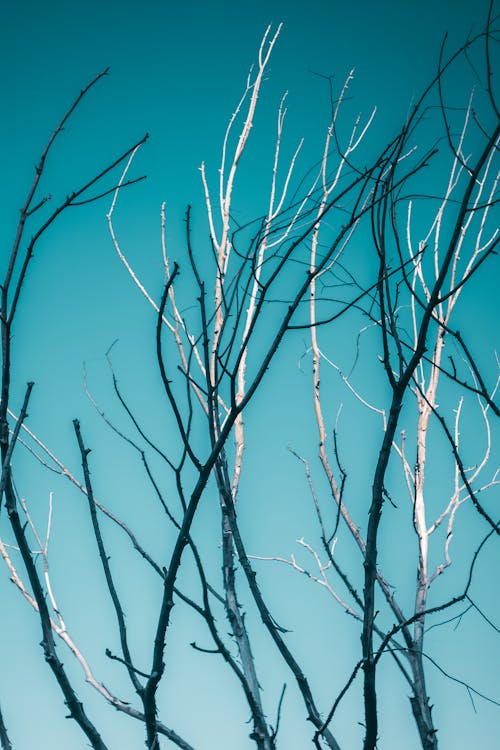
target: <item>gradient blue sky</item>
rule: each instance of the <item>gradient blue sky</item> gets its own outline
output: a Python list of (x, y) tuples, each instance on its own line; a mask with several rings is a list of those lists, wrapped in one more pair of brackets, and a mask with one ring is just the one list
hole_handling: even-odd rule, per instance
[[(487, 6), (462, 0), (406, 2), (276, 2), (159, 2), (28, 2), (3, 4), (0, 10), (0, 131), (3, 173), (0, 223), (4, 262), (40, 149), (75, 93), (99, 71), (110, 65), (110, 75), (90, 94), (62, 137), (47, 167), (46, 190), (61, 198), (148, 131), (151, 137), (137, 158), (134, 175), (148, 174), (148, 180), (131, 189), (120, 204), (116, 222), (131, 258), (157, 297), (162, 283), (159, 220), (160, 203), (166, 200), (171, 256), (182, 263), (185, 204), (192, 203), (197, 228), (203, 220), (203, 198), (198, 168), (203, 159), (215, 178), (222, 138), (267, 24), (284, 23), (263, 90), (241, 204), (241, 218), (252, 218), (265, 211), (260, 192), (272, 155), (276, 110), (283, 91), (289, 91), (285, 147), (291, 154), (300, 137), (305, 136), (300, 172), (318, 159), (330, 110), (326, 83), (316, 74), (331, 75), (340, 83), (353, 66), (357, 70), (347, 111), (368, 113), (379, 107), (373, 137), (381, 142), (396, 133), (410, 103), (436, 70), (439, 46), (446, 30), (452, 47), (482, 25)], [(103, 354), (117, 337), (115, 361), (120, 380), (159, 437), (163, 430), (157, 403), (150, 397), (159, 383), (153, 365), (155, 317), (133, 288), (114, 254), (104, 219), (109, 201), (67, 212), (38, 247), (14, 333), (14, 398), (19, 402), (26, 379), (35, 381), (29, 425), (78, 472), (78, 459), (70, 420), (80, 416), (85, 438), (91, 447), (97, 494), (123, 513), (158, 550), (167, 542), (141, 505), (141, 476), (89, 406), (82, 386), (82, 360), (86, 361), (92, 388), (111, 415), (117, 415)], [(258, 445), (249, 448), (241, 514), (249, 549), (255, 553), (289, 555), (298, 537), (315, 529), (301, 470), (285, 449), (290, 444), (311, 456), (317, 453), (307, 418), (290, 419), (289, 393), (306, 403), (310, 387), (297, 366), (279, 400), (275, 390), (260, 396), (248, 418), (248, 431), (259, 435)], [(0, 633), (0, 700), (15, 750), (36, 747), (58, 750), (87, 746), (75, 725), (65, 720), (63, 702), (38, 650), (39, 626), (3, 572), (0, 581), (2, 621)], [(82, 637), (103, 681), (118, 679), (119, 670), (103, 660), (104, 646), (117, 650), (104, 632), (112, 616), (101, 586), (85, 507), (77, 493), (40, 470), (19, 452), (19, 482), (40, 520), (44, 517), (49, 490), (56, 491), (53, 564), (67, 619)], [(214, 664), (205, 671), (186, 643), (205, 639), (203, 628), (192, 617), (180, 613), (174, 625), (180, 647), (169, 655), (173, 675), (162, 696), (172, 710), (163, 717), (200, 750), (247, 750), (246, 708), (222, 665)], [(275, 595), (275, 608), (293, 628), (290, 640), (309, 666), (313, 686), (325, 697), (336, 674), (349, 675), (360, 634), (333, 604), (287, 570), (268, 568), (264, 586)], [(477, 699), (475, 713), (465, 690), (430, 671), (430, 693), (435, 695), (442, 750), (497, 747), (498, 708)], [(471, 616), (456, 631), (436, 628), (433, 650), (452, 671), (499, 700), (495, 666), (499, 661), (498, 637)], [(140, 663), (149, 663), (148, 619), (154, 622), (156, 581), (140, 577), (126, 544), (108, 527), (117, 566), (126, 571), (125, 600), (131, 605), (128, 617)], [(383, 662), (380, 679), (391, 705), (382, 707), (383, 750), (418, 747), (405, 696)], [(489, 366), (498, 316), (498, 298), (489, 294), (496, 287), (495, 276), (483, 274), (480, 294), (468, 300), (463, 330), (481, 328), (477, 355)], [(107, 709), (81, 688), (110, 748), (129, 750), (143, 746), (141, 727)], [(301, 703), (290, 688), (285, 704), (281, 748), (297, 750), (310, 746)], [(339, 714), (339, 736), (347, 749), (360, 747), (360, 685), (356, 686)], [(496, 560), (488, 551), (478, 569), (479, 591), (491, 617), (500, 621), (498, 577), (490, 576)], [(202, 509), (198, 530), (207, 540), (205, 552), (216, 569), (217, 549), (208, 542), (218, 523), (214, 501)], [(292, 682), (278, 664), (264, 677), (271, 705), (276, 705), (283, 679)], [(277, 362), (299, 361), (305, 346), (299, 337), (285, 347)], [(355, 474), (356, 435), (346, 427), (344, 450)], [(252, 522), (272, 502), (274, 519), (266, 529)], [(272, 659), (267, 639), (258, 635), (256, 648), (264, 661)], [(476, 670), (478, 640), (492, 655)], [(450, 80), (449, 96), (460, 96), (461, 79)], [(413, 582), (414, 570), (401, 563), (399, 574)], [(471, 537), (480, 533), (476, 518), (470, 517)], [(349, 360), (353, 342), (343, 342)], [(352, 403), (351, 419), (362, 418)], [(377, 429), (367, 424), (365, 434), (370, 437)], [(273, 471), (263, 458), (273, 454)], [(221, 703), (231, 719), (221, 720)], [(332, 409), (343, 399), (332, 395)], [(462, 652), (456, 663), (457, 637)], [(248, 618), (259, 628), (250, 608)]]

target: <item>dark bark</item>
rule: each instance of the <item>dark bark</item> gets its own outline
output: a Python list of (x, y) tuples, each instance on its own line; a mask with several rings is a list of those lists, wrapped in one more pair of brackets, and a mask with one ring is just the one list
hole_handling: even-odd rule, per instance
[(12, 744), (11, 744), (6, 727), (1, 709), (0, 710), (0, 742), (2, 750), (13, 750)]

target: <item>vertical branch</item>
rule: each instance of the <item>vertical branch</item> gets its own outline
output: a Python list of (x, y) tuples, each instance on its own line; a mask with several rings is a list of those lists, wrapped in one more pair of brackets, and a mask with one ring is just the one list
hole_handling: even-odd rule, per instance
[[(70, 713), (70, 717), (76, 721), (95, 750), (108, 750), (100, 734), (88, 717), (71, 684), (62, 663), (58, 658), (52, 633), (52, 624), (46, 602), (45, 595), (25, 534), (25, 530), (20, 520), (18, 512), (15, 492), (9, 467), (7, 471), (5, 486), (6, 507), (9, 518), (23, 561), (30, 583), (39, 614), (42, 631), (42, 640), (41, 644), (44, 651), (45, 658), (55, 677), (63, 694)], [(26, 395), (21, 415), (26, 413), (27, 402), (31, 388)]]
[(131, 683), (138, 694), (141, 695), (143, 688), (137, 676), (137, 672), (134, 668), (129, 648), (124, 614), (121, 604), (113, 579), (108, 558), (104, 545), (97, 516), (87, 457), (90, 450), (85, 448), (81, 433), (79, 420), (75, 419), (73, 424), (81, 456), (83, 470), (92, 525), (105, 578), (115, 611), (118, 623), (119, 633), (123, 656)]
[[(331, 196), (341, 177), (343, 169), (349, 162), (349, 157), (355, 150), (362, 140), (374, 117), (375, 110), (357, 138), (357, 129), (361, 118), (358, 117), (352, 129), (348, 145), (345, 153), (340, 155), (339, 162), (333, 179), (328, 185), (327, 178), (327, 168), (331, 141), (343, 101), (349, 85), (354, 76), (351, 70), (344, 84), (332, 117), (325, 141), (321, 165), (322, 196), (318, 207), (316, 221), (313, 227), (310, 258), (309, 314), (312, 360), (313, 400), (316, 420), (319, 436), (319, 455), (333, 495), (336, 501), (340, 506), (340, 492), (329, 463), (326, 451), (326, 433), (320, 397), (320, 352), (318, 340), (316, 308), (317, 304), (316, 297), (317, 282), (319, 277), (317, 270), (317, 259), (319, 239), (322, 219)], [(351, 228), (334, 259), (321, 273), (329, 271), (334, 263), (339, 257), (349, 241), (356, 227), (355, 222)]]
[(235, 555), (233, 533), (229, 506), (233, 504), (229, 474), (226, 463), (223, 457), (216, 463), (215, 472), (219, 493), (222, 515), (222, 534), (223, 576), (226, 613), (231, 627), (232, 633), (236, 641), (242, 665), (245, 680), (252, 698), (250, 706), (252, 711), (253, 731), (252, 736), (259, 750), (274, 750), (275, 746), (273, 734), (268, 725), (261, 699), (261, 689), (257, 674), (255, 661), (248, 632), (237, 594), (235, 572)]
[[(203, 376), (205, 376), (205, 368), (194, 338), (189, 332), (179, 310), (176, 302), (174, 286), (172, 284), (169, 289), (169, 298), (174, 319), (174, 325), (168, 328), (173, 334), (177, 347), (183, 370), (187, 376), (189, 373), (188, 361), (181, 336), (181, 331), (184, 333), (188, 340), (190, 348), (193, 353), (199, 368)], [(161, 208), (161, 239), (162, 251), (167, 283), (171, 276), (170, 263), (168, 258), (166, 246), (165, 215), (165, 202), (163, 202)], [(202, 393), (195, 383), (191, 381), (194, 392), (203, 410), (207, 413), (208, 407)], [(186, 220), (186, 228), (188, 248), (190, 244), (190, 208), (188, 208)]]
[[(273, 223), (282, 210), (297, 157), (304, 141), (300, 141), (290, 162), (280, 197), (276, 204), (278, 166), (281, 147), (282, 135), (286, 111), (283, 107), (285, 95), (282, 99), (278, 112), (277, 132), (269, 204), (267, 215), (264, 225), (263, 235), (260, 241), (253, 276), (253, 281), (241, 341), (241, 357), (237, 372), (237, 390), (235, 396), (235, 403), (239, 404), (245, 395), (245, 376), (248, 351), (247, 338), (249, 330), (255, 314), (257, 301), (261, 286), (261, 277), (266, 251), (270, 245), (270, 236)], [(238, 414), (235, 424), (235, 443), (236, 447), (231, 492), (234, 503), (236, 500), (241, 472), (244, 447), (244, 431), (243, 414)], [(284, 233), (276, 242), (282, 243), (292, 230), (310, 193), (308, 193), (289, 222)]]
[[(379, 455), (373, 481), (367, 537), (367, 552), (365, 562), (365, 584), (364, 588), (365, 606), (362, 638), (364, 679), (365, 717), (365, 733), (364, 750), (374, 750), (378, 736), (377, 699), (375, 682), (376, 664), (373, 652), (373, 640), (375, 613), (375, 590), (377, 555), (377, 541), (384, 497), (384, 482), (390, 456), (390, 446), (394, 438), (407, 388), (421, 362), (426, 350), (429, 331), (436, 309), (439, 311), (443, 286), (463, 241), (463, 232), (468, 220), (473, 192), (500, 134), (500, 122), (498, 122), (477, 160), (475, 166), (468, 172), (451, 230), (449, 240), (441, 257), (435, 261), (435, 279), (430, 290), (430, 296), (423, 310), (417, 332), (413, 353), (398, 380), (392, 383), (393, 393), (386, 431)], [(382, 315), (382, 329), (385, 330), (386, 323)], [(426, 553), (425, 540), (420, 550)], [(402, 150), (406, 136), (405, 134), (400, 145)]]
[[(261, 43), (258, 56), (258, 69), (253, 81), (250, 73), (245, 91), (236, 111), (231, 119), (225, 135), (220, 171), (219, 200), (222, 226), (218, 238), (216, 232), (213, 215), (213, 208), (203, 163), (200, 168), (205, 195), (208, 217), (212, 240), (216, 251), (217, 265), (214, 295), (215, 313), (214, 327), (211, 356), (211, 381), (215, 384), (216, 359), (224, 317), (223, 304), (223, 286), (228, 266), (231, 249), (230, 232), (230, 212), (234, 183), (239, 163), (245, 150), (253, 123), (263, 77), (275, 44), (281, 30), (280, 23), (273, 37), (268, 40), (271, 26), (267, 28)], [(233, 124), (248, 94), (250, 98), (243, 126), (238, 139), (228, 173), (225, 179), (225, 164), (228, 140)]]
[(227, 508), (230, 521), (232, 534), (239, 561), (245, 574), (247, 582), (263, 622), (283, 659), (293, 674), (307, 710), (308, 718), (320, 733), (330, 750), (340, 750), (340, 746), (331, 732), (326, 726), (316, 706), (308, 680), (300, 666), (287, 646), (281, 634), (282, 630), (272, 616), (263, 598), (255, 573), (252, 568), (239, 530), (234, 504), (230, 503)]

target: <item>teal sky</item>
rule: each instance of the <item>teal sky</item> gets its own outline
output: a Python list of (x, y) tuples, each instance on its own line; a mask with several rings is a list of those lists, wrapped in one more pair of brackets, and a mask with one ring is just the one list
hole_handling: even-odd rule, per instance
[[(186, 3), (113, 1), (4, 3), (0, 10), (0, 128), (3, 174), (0, 207), (2, 265), (9, 252), (18, 218), (41, 148), (77, 91), (107, 65), (111, 72), (86, 98), (51, 155), (41, 192), (51, 192), (54, 204), (148, 132), (151, 136), (136, 158), (132, 175), (149, 177), (122, 195), (115, 222), (129, 258), (156, 299), (161, 295), (160, 205), (166, 200), (169, 253), (181, 266), (181, 287), (189, 295), (183, 221), (187, 203), (192, 203), (196, 238), (207, 237), (199, 165), (205, 160), (210, 180), (216, 181), (224, 130), (240, 96), (266, 25), (284, 22), (262, 92), (248, 161), (242, 164), (242, 188), (236, 199), (239, 222), (256, 218), (265, 211), (275, 133), (276, 113), (283, 91), (289, 91), (284, 151), (290, 158), (300, 138), (305, 138), (297, 173), (302, 175), (319, 159), (329, 118), (328, 86), (321, 76), (333, 76), (337, 90), (352, 67), (356, 71), (345, 112), (367, 118), (376, 104), (373, 142), (380, 146), (397, 132), (411, 103), (436, 71), (439, 47), (446, 31), (451, 49), (484, 23), (487, 5), (463, 0), (340, 3), (336, 0)], [(113, 419), (124, 420), (112, 391), (104, 354), (115, 339), (114, 362), (120, 383), (153, 436), (171, 446), (173, 426), (164, 415), (154, 357), (154, 314), (134, 288), (115, 255), (105, 222), (110, 199), (66, 212), (41, 241), (29, 274), (14, 332), (14, 404), (19, 405), (27, 379), (35, 381), (28, 425), (80, 476), (79, 460), (71, 422), (79, 416), (91, 456), (96, 494), (150, 542), (157, 555), (167, 554), (172, 538), (159, 527), (134, 456), (105, 427), (89, 403), (83, 388), (83, 361), (94, 396)], [(317, 531), (302, 469), (286, 450), (288, 445), (314, 460), (317, 452), (309, 408), (310, 388), (305, 358), (306, 333), (286, 342), (247, 418), (249, 445), (239, 513), (250, 553), (289, 557), (301, 535), (312, 539)], [(55, 493), (52, 565), (64, 611), (100, 678), (132, 698), (120, 668), (104, 659), (104, 648), (118, 649), (111, 609), (102, 585), (85, 505), (76, 491), (17, 450), (19, 489), (42, 525), (50, 491)], [(65, 720), (62, 699), (42, 659), (38, 622), (0, 568), (0, 701), (14, 748), (84, 749), (85, 740), (74, 723)], [(188, 643), (209, 641), (202, 623), (178, 607), (168, 659), (172, 673), (161, 696), (170, 709), (163, 718), (200, 750), (249, 750), (246, 704), (218, 658), (194, 653)], [(322, 704), (328, 706), (332, 684), (342, 685), (359, 655), (359, 631), (326, 595), (285, 567), (261, 564), (258, 569), (279, 620), (293, 631), (288, 637), (305, 665)], [(472, 613), (457, 627), (435, 628), (431, 649), (445, 669), (498, 701), (499, 637)], [(475, 711), (466, 690), (429, 667), (429, 693), (435, 700), (441, 750), (496, 747), (499, 707), (475, 697)], [(122, 573), (122, 590), (138, 663), (148, 665), (159, 588), (113, 528), (105, 526), (115, 565)], [(283, 713), (280, 747), (295, 750), (312, 747), (302, 705), (283, 666), (276, 660), (249, 601), (245, 600), (259, 658), (270, 669), (262, 675), (271, 710), (275, 710), (283, 681), (289, 682)], [(337, 375), (327, 374), (332, 425), (340, 402), (346, 401), (342, 454), (350, 468), (353, 507), (362, 510), (368, 481), (358, 467), (359, 434), (351, 425), (362, 425), (364, 461), (373, 465), (380, 425), (345, 395)], [(461, 329), (473, 336), (479, 361), (493, 371), (493, 347), (498, 344), (497, 259), (466, 297)], [(383, 660), (379, 684), (390, 704), (381, 707), (381, 750), (418, 749), (405, 688)], [(141, 726), (103, 706), (81, 682), (80, 692), (111, 749), (130, 750), (144, 746)], [(402, 601), (412, 603), (415, 569), (403, 554), (413, 538), (411, 528), (396, 541), (391, 532), (396, 510), (380, 537)], [(498, 562), (491, 547), (478, 563), (476, 594), (492, 621), (500, 625)], [(339, 711), (337, 735), (347, 750), (361, 747), (361, 685), (358, 681)], [(216, 494), (201, 509), (195, 530), (209, 569), (218, 575)], [(347, 369), (356, 352), (351, 324), (346, 320), (329, 343)], [(485, 529), (470, 511), (455, 554), (467, 556)], [(461, 589), (465, 568), (456, 567), (438, 590), (444, 597)], [(463, 71), (450, 79), (447, 91), (453, 104), (462, 97)], [(365, 386), (381, 402), (385, 396), (377, 376)], [(188, 566), (181, 582), (195, 592), (196, 578)], [(436, 493), (447, 491), (436, 458)], [(63, 660), (77, 679), (81, 673), (66, 653)], [(172, 489), (171, 478), (157, 465), (166, 489)], [(286, 380), (280, 380), (280, 364), (287, 368)], [(354, 578), (361, 591), (361, 566)], [(370, 260), (359, 274), (371, 272)]]

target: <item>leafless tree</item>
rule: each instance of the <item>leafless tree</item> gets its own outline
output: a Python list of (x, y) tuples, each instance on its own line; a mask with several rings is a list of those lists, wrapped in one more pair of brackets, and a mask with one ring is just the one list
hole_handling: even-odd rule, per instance
[[(362, 319), (357, 345), (373, 331), (381, 336), (378, 360), (383, 366), (391, 393), (387, 405), (375, 404), (366, 394), (366, 369), (362, 369), (364, 382), (356, 383), (356, 360), (348, 375), (318, 340), (338, 315), (320, 316), (317, 302), (331, 303), (332, 280), (316, 272), (320, 229), (316, 226), (311, 249), (310, 319), (313, 403), (318, 432), (320, 461), (338, 512), (330, 533), (324, 520), (329, 505), (316, 491), (308, 459), (294, 453), (303, 462), (319, 523), (321, 549), (299, 539), (313, 560), (313, 569), (298, 563), (296, 558), (269, 558), (286, 564), (322, 585), (350, 615), (362, 623), (362, 656), (351, 676), (349, 687), (360, 669), (364, 674), (365, 750), (375, 748), (378, 739), (376, 669), (381, 656), (388, 651), (411, 689), (411, 707), (423, 749), (436, 750), (438, 742), (426, 685), (426, 662), (433, 661), (424, 651), (424, 635), (429, 616), (467, 599), (472, 604), (469, 594), (473, 568), (484, 542), (500, 529), (482, 501), (484, 491), (498, 486), (498, 469), (490, 470), (492, 445), (490, 414), (499, 415), (495, 400), (499, 376), (487, 387), (474, 358), (473, 349), (453, 326), (451, 318), (466, 285), (496, 250), (500, 232), (494, 220), (498, 199), (498, 150), (500, 123), (492, 87), (490, 53), (487, 41), (485, 52), (486, 105), (476, 90), (457, 112), (446, 106), (443, 89), (446, 72), (468, 48), (468, 44), (445, 62), (443, 49), (437, 76), (410, 112), (407, 123), (393, 143), (391, 157), (378, 168), (370, 204), (371, 236), (379, 259), (378, 282), (368, 298), (353, 272), (342, 268), (343, 274), (361, 292), (355, 303)], [(335, 426), (332, 454), (329, 450), (319, 371), (326, 365), (337, 372), (352, 396), (381, 420), (380, 450), (373, 474), (366, 536), (350, 511), (345, 491), (348, 476), (338, 454), (342, 438)], [(393, 575), (393, 567), (383, 572), (378, 562), (378, 537), (383, 505), (392, 501), (388, 488), (393, 482), (393, 463), (399, 461), (413, 511), (413, 525), (417, 540), (415, 560), (416, 576), (414, 609), (408, 614), (389, 583)], [(472, 505), (486, 522), (485, 538), (465, 561), (465, 589), (430, 607), (429, 596), (431, 585), (452, 564), (451, 549), (457, 515), (463, 506)], [(414, 181), (410, 164), (422, 166), (422, 155), (418, 156), (416, 135), (429, 113), (434, 92), (437, 99), (436, 107), (443, 122), (447, 161), (440, 153), (435, 176), (423, 185), (416, 170)], [(438, 444), (443, 435), (454, 459), (450, 472), (451, 492), (441, 506), (425, 503), (434, 486), (425, 480), (430, 444)], [(362, 598), (356, 591), (349, 571), (342, 570), (333, 549), (337, 548), (340, 520), (356, 542), (364, 568), (364, 592)], [(465, 408), (473, 409), (475, 403), (483, 426), (482, 445), (471, 466), (464, 462), (460, 445), (460, 426)], [(449, 394), (458, 393), (452, 423), (438, 405), (442, 399), (449, 403)], [(380, 599), (395, 622), (394, 627), (381, 626)], [(440, 141), (423, 158), (431, 171)], [(415, 418), (402, 415), (404, 406), (414, 400)], [(446, 340), (455, 352), (444, 362), (443, 350)], [(323, 206), (332, 187), (323, 179)], [(435, 543), (437, 563), (430, 563), (430, 543)], [(331, 721), (338, 704), (337, 698), (327, 720)], [(446, 524), (445, 538), (437, 532)], [(350, 146), (343, 152), (350, 157)]]
[[(449, 56), (442, 53), (438, 71), (396, 135), (378, 152), (366, 147), (375, 113), (355, 118), (345, 144), (339, 126), (352, 73), (335, 98), (318, 168), (301, 181), (296, 177), (301, 141), (284, 168), (282, 152), (286, 110), (284, 97), (278, 109), (274, 159), (269, 169), (267, 202), (264, 217), (241, 227), (234, 219), (240, 162), (248, 149), (266, 69), (281, 28), (268, 29), (224, 137), (217, 184), (203, 163), (200, 170), (208, 223), (210, 259), (193, 226), (192, 209), (187, 208), (184, 262), (178, 266), (168, 248), (165, 205), (160, 209), (164, 285), (159, 299), (146, 287), (130, 261), (116, 221), (122, 189), (138, 181), (128, 177), (145, 137), (52, 210), (25, 244), (25, 225), (49, 203), (38, 192), (47, 157), (62, 127), (101, 74), (82, 91), (49, 140), (24, 205), (1, 292), (2, 368), (0, 435), (2, 454), (1, 490), (17, 549), (0, 540), (0, 551), (16, 587), (41, 620), (43, 653), (73, 717), (94, 749), (108, 747), (79, 698), (55, 646), (58, 638), (80, 663), (86, 681), (112, 708), (143, 723), (148, 750), (159, 750), (161, 736), (184, 750), (194, 747), (164, 722), (160, 686), (170, 671), (165, 649), (173, 636), (172, 610), (176, 602), (198, 614), (214, 644), (208, 649), (193, 642), (193, 649), (221, 656), (244, 695), (251, 718), (251, 739), (259, 750), (276, 749), (284, 689), (276, 707), (266, 702), (261, 685), (265, 666), (255, 657), (254, 634), (244, 615), (241, 601), (250, 599), (278, 655), (295, 682), (316, 747), (342, 748), (333, 720), (338, 705), (359, 674), (364, 680), (365, 750), (375, 750), (378, 736), (376, 673), (379, 660), (388, 652), (411, 692), (411, 707), (423, 750), (436, 750), (437, 737), (427, 693), (424, 633), (429, 618), (468, 598), (473, 569), (484, 542), (473, 549), (463, 590), (430, 605), (430, 586), (451, 564), (451, 541), (458, 512), (470, 505), (483, 517), (485, 538), (499, 533), (499, 527), (477, 494), (498, 484), (497, 473), (488, 474), (491, 451), (490, 413), (499, 414), (494, 401), (498, 380), (489, 385), (475, 361), (471, 345), (453, 328), (451, 318), (466, 285), (474, 282), (477, 269), (492, 256), (500, 237), (492, 219), (497, 200), (500, 121), (493, 91), (491, 57), (494, 22), (491, 9), (486, 29)], [(151, 437), (129, 396), (123, 394), (108, 351), (113, 387), (127, 427), (109, 418), (86, 385), (88, 396), (111, 430), (134, 451), (143, 467), (146, 491), (154, 496), (173, 544), (161, 560), (156, 549), (103, 503), (92, 479), (87, 435), (76, 418), (73, 423), (82, 466), (82, 480), (25, 424), (33, 383), (29, 383), (19, 413), (11, 411), (11, 337), (21, 293), (28, 289), (27, 275), (35, 244), (65, 209), (102, 198), (113, 194), (107, 218), (113, 246), (129, 276), (156, 314), (156, 365), (177, 437), (163, 445)], [(330, 491), (318, 494), (308, 458), (295, 454), (303, 463), (318, 522), (320, 545), (300, 541), (316, 568), (306, 568), (294, 558), (276, 558), (322, 585), (361, 627), (361, 650), (345, 685), (336, 680), (330, 705), (321, 705), (312, 680), (276, 618), (255, 570), (257, 555), (250, 555), (238, 519), (238, 496), (248, 438), (243, 418), (265, 383), (284, 339), (304, 329), (310, 337), (313, 412), (318, 432), (320, 464)], [(136, 705), (117, 696), (120, 690), (105, 686), (65, 623), (48, 556), (53, 508), (50, 496), (46, 533), (41, 533), (28, 504), (16, 491), (12, 455), (19, 442), (40, 462), (65, 477), (85, 496), (104, 580), (115, 615), (121, 653), (105, 652), (109, 659), (120, 663), (136, 696)], [(338, 373), (348, 390), (382, 422), (368, 514), (358, 526), (349, 508), (347, 475), (340, 458), (341, 433), (334, 430), (333, 453), (329, 449), (320, 373), (326, 365)], [(385, 503), (391, 501), (388, 469), (399, 462), (412, 506), (411, 519), (417, 538), (415, 603), (410, 613), (398, 601), (378, 558), (379, 527)], [(123, 581), (114, 569), (102, 523), (105, 517), (124, 535), (160, 584), (149, 668), (139, 668), (124, 606)], [(388, 404), (374, 404), (352, 371), (347, 375), (320, 340), (348, 315), (369, 322), (359, 334), (360, 342), (372, 332), (380, 336), (382, 366), (390, 393)], [(455, 136), (457, 115), (445, 103), (447, 71), (480, 47), (484, 52), (488, 112), (480, 113), (469, 98)], [(453, 454), (452, 493), (440, 509), (426, 507), (429, 440), (440, 430)], [(217, 584), (201, 550), (195, 526), (204, 499), (215, 492), (219, 500), (222, 577)], [(458, 431), (466, 398), (477, 405), (487, 444), (472, 470), (463, 462)], [(365, 584), (362, 596), (337, 558), (337, 540), (346, 529), (357, 547)], [(372, 252), (374, 276), (367, 284), (351, 266), (352, 245), (359, 240)], [(453, 426), (437, 406), (443, 382), (461, 393)], [(181, 570), (193, 564), (201, 589), (198, 598), (183, 590)], [(427, 120), (437, 112), (443, 123), (443, 138), (428, 134)], [(118, 185), (91, 190), (122, 164)], [(168, 470), (176, 495), (173, 503), (157, 466)], [(430, 563), (429, 543), (442, 544), (442, 562)], [(458, 352), (446, 363), (442, 350), (446, 340), (454, 341)], [(0, 714), (1, 748), (12, 747)], [(445, 181), (425, 179), (434, 166)], [(180, 271), (188, 278), (188, 292), (180, 286)], [(437, 531), (448, 525), (444, 542)]]

